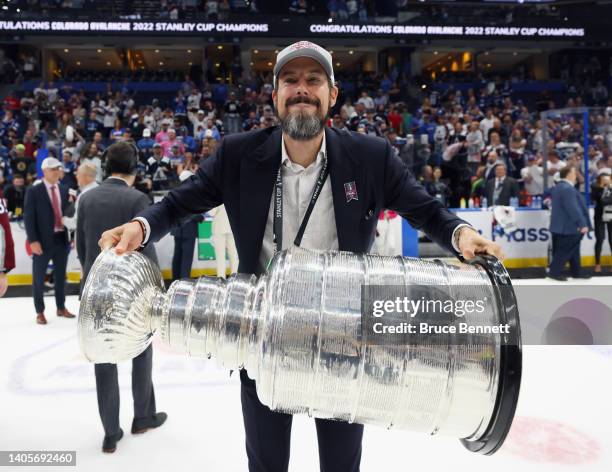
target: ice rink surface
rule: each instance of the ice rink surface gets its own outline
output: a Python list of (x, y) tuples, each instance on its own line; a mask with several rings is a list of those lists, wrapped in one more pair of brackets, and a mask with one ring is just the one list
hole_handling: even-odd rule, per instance
[[(138, 436), (129, 433), (132, 417), (130, 377), (131, 363), (119, 365), (121, 393), (121, 425), (126, 433), (114, 454), (101, 454), (103, 430), (98, 416), (93, 365), (86, 362), (80, 353), (76, 335), (76, 321), (56, 317), (53, 297), (46, 297), (48, 326), (36, 326), (32, 300), (28, 298), (9, 298), (0, 300), (0, 450), (71, 450), (77, 452), (77, 470), (89, 472), (126, 471), (169, 472), (230, 472), (247, 470), (239, 392), (239, 376), (218, 368), (213, 360), (192, 359), (173, 354), (155, 341), (153, 377), (158, 410), (168, 412), (168, 422), (160, 428)], [(363, 444), (362, 471), (435, 471), (505, 472), (555, 471), (606, 472), (612, 470), (612, 347), (562, 346), (524, 346), (522, 389), (515, 421), (504, 447), (492, 457), (469, 453), (456, 439), (366, 426)], [(313, 419), (296, 415), (293, 424), (290, 471), (318, 471), (316, 434)], [(612, 277), (573, 282), (612, 285)], [(77, 297), (68, 297), (67, 308), (78, 313)], [(543, 280), (515, 281), (516, 284), (543, 284)], [(39, 467), (19, 467), (14, 470), (58, 470)], [(72, 466), (59, 469), (76, 470)]]

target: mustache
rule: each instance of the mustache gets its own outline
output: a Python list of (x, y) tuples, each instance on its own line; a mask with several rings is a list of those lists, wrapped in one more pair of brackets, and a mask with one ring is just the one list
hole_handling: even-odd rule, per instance
[(315, 106), (320, 109), (321, 104), (319, 99), (315, 97), (311, 98), (306, 96), (300, 96), (302, 95), (290, 98), (286, 101), (286, 107), (288, 107), (292, 105), (301, 103), (308, 104)]

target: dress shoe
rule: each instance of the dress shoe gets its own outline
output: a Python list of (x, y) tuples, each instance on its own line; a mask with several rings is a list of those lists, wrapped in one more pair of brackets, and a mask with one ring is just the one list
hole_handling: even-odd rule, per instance
[(548, 274), (547, 277), (558, 281), (566, 281), (568, 280), (567, 277), (563, 276), (556, 276)]
[(60, 317), (71, 318), (75, 318), (75, 315), (71, 313), (65, 308), (61, 309), (58, 309), (57, 312), (57, 316)]
[(116, 449), (117, 442), (123, 437), (123, 430), (120, 428), (118, 433), (114, 435), (109, 436), (105, 436), (103, 441), (102, 450), (105, 453), (114, 453)]
[(158, 412), (151, 417), (144, 419), (134, 419), (131, 430), (131, 434), (140, 434), (144, 433), (150, 429), (156, 428), (160, 426), (165, 422), (167, 418), (167, 414), (164, 412)]
[(43, 324), (41, 325), (47, 324), (47, 321), (45, 317), (44, 312), (40, 312), (42, 313), (37, 313), (36, 322), (38, 324)]

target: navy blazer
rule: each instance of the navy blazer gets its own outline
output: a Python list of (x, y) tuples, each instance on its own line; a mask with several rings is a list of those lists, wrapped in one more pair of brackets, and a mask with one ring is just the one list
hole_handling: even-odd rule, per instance
[(578, 190), (566, 181), (561, 180), (551, 189), (552, 203), (552, 208), (550, 229), (551, 233), (567, 235), (579, 235), (579, 228), (585, 227), (592, 228), (587, 207), (583, 197)]
[[(356, 253), (366, 253), (372, 247), (379, 211), (384, 208), (394, 210), (409, 221), (413, 227), (424, 230), (434, 241), (454, 253), (451, 240), (454, 229), (460, 224), (465, 222), (446, 209), (439, 201), (429, 195), (395, 154), (387, 141), (348, 131), (326, 128), (326, 146), (334, 208), (339, 249)], [(224, 138), (215, 154), (204, 161), (195, 176), (170, 192), (164, 199), (139, 214), (149, 222), (151, 229), (150, 241), (158, 241), (182, 218), (191, 213), (203, 213), (221, 204), (225, 205), (239, 255), (239, 272), (256, 273), (275, 180), (281, 161), (281, 145), (282, 133), (279, 127), (265, 129), (228, 135)], [(358, 198), (347, 202), (345, 184), (355, 182)]]
[[(26, 193), (24, 207), (24, 217), (25, 225), (28, 241), (33, 242), (38, 242), (41, 244), (43, 251), (52, 249), (54, 242), (54, 224), (55, 219), (52, 205), (44, 181), (29, 188)], [(62, 215), (65, 215), (67, 210), (70, 205), (69, 198), (68, 189), (58, 182), (60, 192)]]

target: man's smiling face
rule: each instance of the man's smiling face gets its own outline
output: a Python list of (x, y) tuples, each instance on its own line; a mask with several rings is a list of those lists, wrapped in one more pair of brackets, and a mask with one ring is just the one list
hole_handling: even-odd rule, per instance
[(279, 73), (278, 82), (272, 94), (273, 101), (284, 131), (293, 139), (302, 140), (312, 139), (322, 131), (330, 110), (336, 103), (338, 89), (334, 86), (330, 86), (328, 77), (321, 65), (315, 60), (303, 57), (295, 59), (286, 64)]

